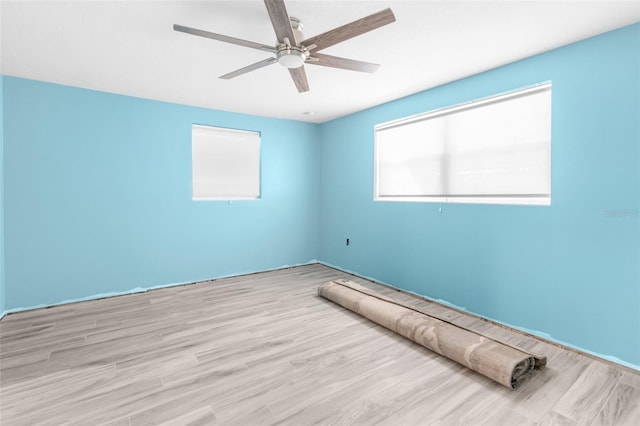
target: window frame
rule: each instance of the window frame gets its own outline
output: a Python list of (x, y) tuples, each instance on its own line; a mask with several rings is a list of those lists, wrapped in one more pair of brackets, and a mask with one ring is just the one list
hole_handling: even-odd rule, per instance
[(549, 91), (550, 103), (552, 103), (552, 84), (550, 80), (535, 85), (445, 107), (374, 125), (374, 201), (391, 202), (457, 203), (481, 204), (532, 205), (551, 205), (551, 147), (552, 105), (550, 105), (549, 120), (549, 145), (548, 152), (549, 194), (511, 194), (461, 195), (446, 194), (405, 196), (379, 195), (379, 177), (380, 169), (378, 131), (436, 118), (475, 108), (525, 96), (539, 92)]

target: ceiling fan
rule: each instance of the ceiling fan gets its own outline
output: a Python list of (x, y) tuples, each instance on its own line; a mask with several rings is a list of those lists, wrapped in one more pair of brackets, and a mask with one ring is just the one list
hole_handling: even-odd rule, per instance
[(389, 8), (313, 37), (304, 40), (302, 33), (302, 23), (297, 19), (289, 16), (285, 5), (284, 0), (264, 0), (267, 10), (277, 38), (277, 43), (274, 47), (263, 44), (236, 38), (176, 24), (172, 27), (177, 31), (264, 51), (276, 55), (266, 59), (221, 76), (222, 79), (230, 79), (266, 66), (277, 63), (289, 69), (290, 74), (299, 92), (305, 92), (310, 89), (304, 67), (304, 63), (329, 67), (370, 73), (374, 72), (379, 68), (379, 64), (365, 62), (323, 54), (318, 52), (331, 46), (386, 25), (395, 21), (395, 16)]

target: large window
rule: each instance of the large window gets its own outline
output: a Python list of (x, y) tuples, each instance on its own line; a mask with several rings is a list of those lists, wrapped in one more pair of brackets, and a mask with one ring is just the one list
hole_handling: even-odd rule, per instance
[(551, 85), (547, 83), (530, 88), (434, 111), (375, 126), (375, 200), (383, 201), (469, 202), (473, 203), (528, 204), (549, 205), (550, 198)]
[(260, 198), (260, 134), (255, 132), (197, 125), (192, 125), (192, 199), (197, 200), (222, 200), (255, 199)]

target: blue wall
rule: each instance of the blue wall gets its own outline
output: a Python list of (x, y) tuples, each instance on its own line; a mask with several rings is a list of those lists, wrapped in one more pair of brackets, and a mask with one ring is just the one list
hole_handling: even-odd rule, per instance
[[(317, 259), (319, 232), (318, 158), (319, 150), (317, 124), (262, 118), (140, 99), (4, 76), (5, 231), (6, 310), (45, 305), (107, 293), (126, 292), (139, 287), (145, 288), (276, 268), (286, 265), (306, 263)], [(194, 123), (262, 131), (262, 199), (255, 201), (191, 201), (191, 127)]]
[[(320, 129), (322, 142), (321, 165), (321, 261), (433, 298), (441, 299), (505, 323), (550, 334), (555, 339), (602, 354), (610, 355), (640, 366), (640, 182), (639, 132), (640, 103), (640, 25), (634, 25), (571, 45), (324, 124)], [(373, 202), (373, 164), (374, 124), (542, 82), (552, 80), (552, 203), (551, 207)]]
[(3, 86), (4, 76), (0, 75), (0, 318), (2, 317), (5, 311), (5, 272), (4, 263), (5, 261), (4, 250), (4, 178), (4, 107)]

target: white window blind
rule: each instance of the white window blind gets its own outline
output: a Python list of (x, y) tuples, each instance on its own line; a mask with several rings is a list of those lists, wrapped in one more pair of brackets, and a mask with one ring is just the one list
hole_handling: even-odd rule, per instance
[(192, 125), (192, 199), (197, 200), (221, 200), (256, 199), (260, 197), (260, 136), (259, 132), (245, 131), (198, 125)]
[(551, 84), (539, 86), (465, 104), (439, 110), (376, 126), (375, 159), (375, 199), (394, 201), (428, 201), (525, 204), (550, 204)]

